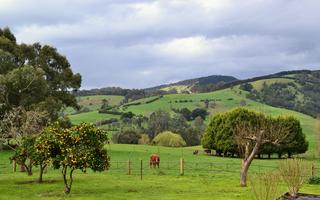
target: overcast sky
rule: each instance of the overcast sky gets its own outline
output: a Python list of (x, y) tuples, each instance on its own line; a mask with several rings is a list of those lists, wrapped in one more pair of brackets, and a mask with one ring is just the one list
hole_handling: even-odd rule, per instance
[(285, 70), (308, 69), (320, 69), (320, 0), (231, 0), (151, 0), (0, 0), (0, 27), (9, 26), (16, 36), (19, 42), (30, 43), (39, 41), (44, 44), (54, 45), (62, 54), (66, 55), (71, 64), (74, 71), (82, 74), (83, 80), (82, 88), (90, 88), (110, 86), (118, 86), (130, 88), (142, 88), (185, 79), (219, 74), (245, 78), (272, 73)]

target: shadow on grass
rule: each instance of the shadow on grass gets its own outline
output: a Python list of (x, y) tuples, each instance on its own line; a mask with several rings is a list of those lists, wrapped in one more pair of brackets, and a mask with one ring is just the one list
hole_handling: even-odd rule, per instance
[(38, 180), (34, 180), (20, 181), (15, 182), (15, 184), (21, 185), (26, 184), (52, 184), (57, 182), (61, 182), (61, 180), (54, 179), (52, 180), (43, 180), (43, 182), (41, 183), (38, 182)]

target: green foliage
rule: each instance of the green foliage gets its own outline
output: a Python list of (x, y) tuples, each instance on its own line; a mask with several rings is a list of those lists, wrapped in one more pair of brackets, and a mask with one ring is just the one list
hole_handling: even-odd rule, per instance
[(320, 177), (318, 176), (313, 176), (308, 179), (308, 184), (316, 185), (320, 185)]
[(169, 131), (165, 131), (165, 132), (159, 134), (153, 139), (153, 143), (160, 146), (175, 147), (179, 147), (186, 146), (186, 142), (184, 140), (180, 135), (173, 133)]
[[(260, 119), (264, 118), (263, 114), (252, 111), (243, 108), (239, 108), (232, 111), (215, 115), (211, 118), (204, 135), (202, 139), (202, 144), (204, 148), (213, 149), (219, 154), (224, 153), (239, 154), (239, 149), (236, 142), (235, 137), (235, 129), (238, 124), (244, 121), (250, 124), (257, 124), (261, 123)], [(299, 120), (293, 117), (283, 117), (279, 117), (274, 119), (269, 119), (281, 127), (285, 127), (285, 128), (289, 133), (284, 143), (283, 143), (278, 146), (270, 144), (264, 144), (261, 148), (259, 152), (261, 154), (268, 154), (277, 153), (282, 154), (286, 153), (290, 156), (294, 154), (305, 153), (308, 148), (308, 144), (303, 133)]]
[[(307, 114), (311, 116), (316, 117), (320, 111), (320, 100), (318, 96), (320, 91), (320, 71), (308, 71), (295, 74), (289, 79), (288, 77), (285, 79), (283, 78), (282, 82), (275, 82), (268, 84), (265, 81), (260, 91), (255, 90), (249, 92), (248, 97), (254, 100), (258, 100), (265, 103), (276, 107), (280, 107), (298, 111)], [(240, 86), (240, 89), (246, 89)]]
[[(58, 126), (54, 126), (50, 127), (46, 130), (50, 136), (46, 139), (49, 139), (48, 142), (53, 141), (54, 146), (56, 146), (56, 143), (58, 148), (54, 148), (54, 154), (52, 154), (53, 166), (57, 169), (62, 167), (62, 171), (65, 185), (65, 192), (69, 193), (71, 189), (73, 179), (72, 175), (74, 170), (80, 169), (81, 171), (86, 172), (87, 169), (90, 168), (94, 171), (103, 171), (108, 169), (110, 165), (110, 159), (104, 146), (108, 142), (108, 138), (106, 133), (102, 130), (98, 129), (93, 125), (85, 124), (80, 124), (80, 125), (72, 127), (68, 129), (62, 129)], [(68, 168), (69, 172), (70, 181), (69, 184), (66, 176)]]
[(141, 136), (138, 142), (140, 144), (141, 144), (145, 145), (150, 144), (150, 139), (148, 135), (149, 134), (141, 134)]
[(28, 110), (46, 111), (51, 119), (57, 119), (60, 111), (63, 106), (70, 106), (78, 108), (78, 106), (75, 98), (69, 91), (79, 89), (81, 82), (81, 76), (72, 72), (68, 60), (63, 56), (59, 54), (55, 48), (46, 45), (42, 46), (38, 42), (31, 45), (21, 44), (17, 44), (14, 36), (8, 28), (1, 29), (0, 40), (0, 57), (1, 61), (0, 66), (0, 91), (0, 104), (2, 104), (0, 108), (0, 119), (3, 118), (3, 115), (14, 107), (22, 106)]
[(201, 143), (201, 139), (200, 139), (202, 134), (200, 129), (198, 129), (194, 127), (190, 127), (188, 128), (187, 128), (182, 132), (180, 134), (185, 141), (187, 146), (195, 146), (200, 144)]
[(113, 141), (114, 143), (123, 144), (138, 144), (141, 137), (141, 136), (136, 130), (132, 129), (125, 129), (113, 135)]
[(164, 131), (169, 130), (170, 124), (170, 120), (171, 118), (169, 113), (165, 111), (161, 110), (158, 110), (150, 115), (150, 118), (148, 123), (149, 131), (152, 139), (153, 138), (158, 134)]
[(252, 84), (248, 83), (243, 83), (245, 84), (241, 84), (239, 88), (239, 89), (250, 92), (254, 89), (253, 88)]
[[(34, 160), (36, 157), (36, 150), (34, 145), (35, 143), (36, 138), (31, 136), (27, 137), (25, 137), (23, 138), (21, 143), (14, 152), (14, 155), (9, 159), (11, 160), (15, 160), (17, 164), (22, 165), (26, 170), (28, 174), (28, 175), (32, 175), (32, 167)], [(27, 162), (27, 161), (29, 161), (28, 165)]]

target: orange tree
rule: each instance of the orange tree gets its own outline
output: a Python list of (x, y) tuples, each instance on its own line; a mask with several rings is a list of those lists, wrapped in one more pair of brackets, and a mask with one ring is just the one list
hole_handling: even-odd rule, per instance
[(108, 169), (110, 165), (110, 159), (104, 146), (108, 141), (107, 134), (103, 131), (97, 128), (93, 125), (83, 123), (77, 126), (72, 127), (68, 129), (54, 128), (49, 128), (47, 133), (51, 133), (54, 137), (57, 143), (59, 148), (55, 150), (57, 153), (52, 158), (54, 168), (59, 169), (61, 168), (64, 182), (65, 189), (65, 193), (70, 193), (73, 180), (73, 172), (78, 169), (84, 172), (90, 167), (93, 171), (98, 171), (100, 172)]
[(55, 134), (51, 134), (54, 132), (58, 133), (59, 130), (63, 130), (56, 126), (50, 126), (42, 131), (42, 132), (36, 139), (34, 145), (34, 154), (32, 155), (33, 165), (38, 166), (39, 166), (40, 172), (39, 179), (39, 183), (43, 183), (43, 173), (45, 169), (52, 161), (52, 159), (56, 157), (61, 154), (61, 152), (59, 144), (56, 139)]

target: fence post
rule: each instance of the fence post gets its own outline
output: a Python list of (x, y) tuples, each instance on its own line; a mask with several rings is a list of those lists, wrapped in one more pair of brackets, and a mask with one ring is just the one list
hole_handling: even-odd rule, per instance
[(13, 160), (13, 172), (16, 172), (16, 160)]
[(140, 178), (142, 181), (143, 171), (143, 162), (144, 161), (140, 160)]
[(316, 174), (315, 171), (315, 165), (316, 164), (312, 163), (312, 172), (311, 173), (313, 174), (311, 174), (313, 178)]
[(184, 160), (182, 157), (180, 160), (180, 175), (183, 176), (184, 176)]
[(128, 163), (128, 175), (131, 175), (131, 162), (129, 158)]

